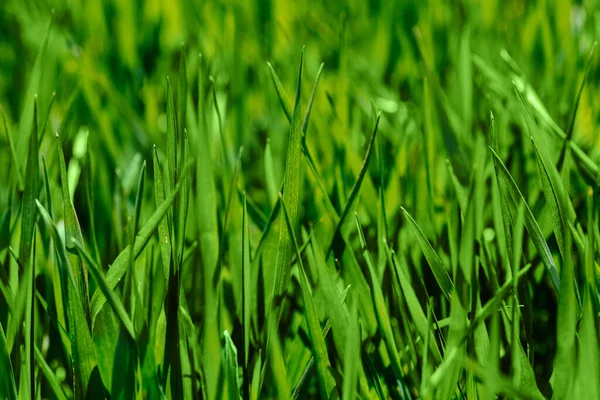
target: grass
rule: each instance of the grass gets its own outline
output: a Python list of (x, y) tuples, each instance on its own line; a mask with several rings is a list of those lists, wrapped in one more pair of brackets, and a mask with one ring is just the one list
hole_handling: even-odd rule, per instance
[(6, 0), (0, 7), (0, 206), (0, 399), (138, 398), (167, 399), (357, 398), (390, 399), (598, 398), (600, 394), (600, 274), (599, 183), (600, 71), (595, 41), (600, 33), (598, 6), (595, 1), (519, 2), (341, 2), (309, 4), (259, 1), (79, 2)]

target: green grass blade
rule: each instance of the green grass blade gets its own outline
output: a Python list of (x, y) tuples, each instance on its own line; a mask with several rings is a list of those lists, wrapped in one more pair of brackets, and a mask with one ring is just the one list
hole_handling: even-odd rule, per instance
[(15, 379), (6, 340), (2, 326), (0, 324), (0, 365), (3, 372), (0, 375), (0, 397), (9, 400), (17, 400), (17, 389), (15, 383)]
[(437, 253), (433, 248), (431, 244), (415, 221), (405, 209), (401, 208), (402, 211), (412, 230), (416, 237), (419, 244), (435, 278), (439, 285), (445, 297), (449, 299), (453, 288), (453, 284), (446, 267)]
[(267, 66), (268, 66), (271, 78), (274, 85), (283, 111), (286, 116), (287, 120), (291, 123), (292, 119), (292, 106), (291, 102), (284, 89), (279, 78), (273, 68), (270, 62), (267, 62)]
[(344, 400), (351, 400), (355, 398), (358, 380), (358, 368), (361, 343), (360, 330), (357, 307), (355, 303), (352, 307), (346, 345), (347, 350), (345, 355), (344, 364), (343, 399)]
[(243, 329), (244, 343), (242, 350), (243, 372), (243, 393), (244, 399), (249, 399), (250, 395), (250, 379), (248, 362), (250, 346), (251, 324), (251, 307), (250, 300), (252, 297), (251, 290), (250, 273), (249, 269), (251, 264), (250, 255), (250, 246), (249, 227), (247, 213), (246, 194), (244, 191), (243, 205), (242, 228), (242, 264), (241, 268), (242, 274), (242, 316), (241, 321)]
[(89, 320), (89, 301), (87, 271), (81, 259), (72, 248), (72, 243), (83, 243), (83, 238), (81, 229), (75, 209), (71, 200), (66, 163), (59, 135), (57, 132), (56, 136), (59, 162), (60, 166), (60, 177), (62, 189), (65, 230), (65, 244), (68, 250), (69, 262), (72, 270), (71, 272), (75, 282), (75, 286), (81, 299), (86, 318)]
[(299, 267), (299, 278), (305, 310), (305, 315), (309, 329), (309, 333), (312, 346), (312, 351), (317, 369), (317, 373), (321, 398), (329, 399), (331, 394), (335, 389), (335, 382), (332, 377), (330, 369), (331, 367), (325, 341), (323, 337), (322, 331), (312, 295), (304, 267), (290, 216), (287, 210), (286, 202), (281, 194), (280, 199), (286, 224), (291, 234), (291, 238), (294, 246)]
[(378, 323), (378, 328), (383, 338), (394, 374), (397, 381), (401, 382), (404, 374), (401, 365), (399, 355), (395, 341), (389, 316), (380, 284), (373, 265), (365, 237), (357, 215), (355, 213), (355, 219), (359, 236), (362, 253), (368, 268), (369, 283), (371, 287), (371, 293), (373, 305), (375, 310)]
[(494, 158), (494, 164), (499, 174), (507, 184), (507, 188), (515, 204), (522, 201), (525, 205), (525, 225), (538, 252), (550, 276), (551, 281), (556, 292), (559, 293), (560, 287), (560, 280), (554, 260), (543, 235), (537, 222), (519, 189), (503, 162), (493, 149), (490, 149)]
[(301, 91), (304, 49), (301, 56), (294, 107), (294, 111), (292, 116), (288, 147), (286, 159), (286, 165), (283, 188), (283, 195), (287, 204), (289, 205), (289, 213), (291, 232), (285, 223), (283, 214), (281, 216), (279, 246), (277, 257), (273, 295), (275, 301), (287, 288), (290, 278), (291, 265), (293, 250), (291, 238), (294, 234), (293, 230), (297, 229), (299, 223), (300, 193), (302, 183), (301, 168), (302, 155), (301, 146), (302, 141), (301, 122)]
[(353, 209), (353, 207), (358, 198), (363, 181), (367, 172), (370, 159), (373, 153), (374, 145), (378, 129), (381, 113), (378, 113), (374, 128), (370, 138), (368, 144), (364, 159), (358, 176), (352, 188), (345, 205), (334, 232), (333, 238), (327, 252), (328, 257), (336, 246), (336, 249), (343, 241), (343, 226), (348, 216)]
[(28, 266), (34, 237), (35, 222), (37, 217), (37, 211), (35, 201), (39, 194), (40, 190), (40, 186), (39, 177), (40, 173), (39, 160), (39, 146), (37, 130), (37, 100), (34, 100), (33, 107), (33, 129), (29, 136), (30, 140), (25, 176), (25, 184), (22, 203), (22, 215), (21, 230), (19, 250), (19, 258), (23, 266)]
[(109, 286), (103, 276), (100, 268), (91, 257), (84, 249), (80, 243), (75, 243), (75, 248), (78, 252), (80, 256), (86, 260), (86, 265), (93, 279), (95, 280), (98, 287), (102, 292), (106, 298), (108, 303), (116, 314), (125, 328), (133, 340), (136, 340), (135, 330), (132, 322), (129, 317), (127, 312), (121, 301), (113, 290)]
[[(184, 182), (180, 180), (165, 200), (156, 210), (141, 228), (138, 232), (133, 250), (134, 258), (137, 258), (140, 254), (160, 222), (171, 207), (177, 196)], [(127, 246), (117, 257), (109, 269), (106, 277), (106, 281), (110, 288), (114, 289), (126, 273), (129, 260), (129, 255), (131, 251), (131, 247)], [(91, 316), (93, 321), (105, 303), (106, 299), (101, 291), (97, 290), (92, 297), (90, 305)], [(181, 177), (184, 178), (192, 171), (193, 162), (189, 161), (182, 171)]]
[(66, 248), (50, 216), (44, 207), (40, 203), (36, 201), (39, 212), (47, 228), (50, 232), (59, 258), (60, 267), (64, 271), (62, 277), (65, 281), (61, 282), (67, 287), (67, 294), (64, 298), (67, 304), (68, 314), (69, 334), (71, 339), (73, 370), (74, 380), (73, 384), (75, 396), (81, 399), (87, 392), (88, 386), (92, 386), (92, 390), (96, 390), (101, 383), (96, 380), (100, 377), (91, 379), (92, 372), (96, 367), (96, 359), (95, 350), (84, 311), (82, 302), (78, 301), (79, 295), (69, 263), (69, 258), (67, 254)]
[(15, 146), (8, 128), (4, 111), (4, 109), (0, 104), (0, 114), (2, 114), (4, 129), (9, 146), (12, 158), (12, 165), (15, 171), (17, 178), (18, 186), (19, 190), (23, 190), (24, 186), (23, 176), (21, 172), (20, 163), (16, 154)]
[(51, 388), (53, 393), (57, 400), (68, 400), (55, 374), (45, 360), (43, 355), (40, 351), (36, 345), (35, 350), (35, 358), (38, 365), (41, 371), (48, 382)]
[(240, 399), (240, 395), (238, 379), (237, 349), (226, 329), (223, 334), (224, 338), (223, 350), (224, 356), (225, 382), (229, 399)]

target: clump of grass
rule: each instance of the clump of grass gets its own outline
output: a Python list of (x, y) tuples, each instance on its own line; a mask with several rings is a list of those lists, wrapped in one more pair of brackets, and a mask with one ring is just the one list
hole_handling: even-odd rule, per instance
[[(12, 0), (2, 6), (0, 46), (8, 54), (0, 65), (1, 140), (0, 231), (0, 398), (166, 398), (170, 399), (369, 398), (596, 398), (600, 395), (598, 249), (600, 243), (596, 130), (600, 114), (594, 38), (598, 19), (577, 20), (585, 6), (565, 4), (451, 6), (405, 2), (393, 4), (295, 5), (293, 10), (276, 2), (237, 2), (199, 7), (187, 1), (167, 6), (151, 0), (142, 10), (130, 2), (57, 5), (53, 13)], [(10, 55), (31, 57), (36, 61), (18, 70)], [(573, 15), (570, 26), (555, 15)]]

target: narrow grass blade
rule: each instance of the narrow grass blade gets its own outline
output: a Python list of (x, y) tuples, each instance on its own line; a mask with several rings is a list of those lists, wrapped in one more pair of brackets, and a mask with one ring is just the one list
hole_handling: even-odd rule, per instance
[(292, 120), (292, 111), (291, 113), (292, 107), (291, 102), (284, 89), (279, 78), (275, 72), (270, 62), (266, 62), (269, 69), (270, 75), (276, 90), (281, 106), (288, 121), (291, 122)]
[(240, 395), (238, 379), (238, 375), (237, 350), (231, 338), (230, 334), (226, 331), (223, 332), (223, 345), (225, 377), (225, 381), (226, 389), (230, 399), (240, 399)]
[(301, 56), (293, 114), (291, 124), (287, 154), (286, 159), (286, 167), (283, 188), (283, 195), (289, 207), (289, 213), (291, 230), (285, 225), (284, 216), (281, 216), (280, 229), (280, 235), (275, 274), (275, 281), (273, 291), (273, 299), (277, 302), (277, 298), (285, 291), (289, 283), (292, 257), (293, 251), (292, 242), (293, 230), (297, 229), (300, 203), (300, 192), (302, 183), (301, 168), (302, 155), (301, 146), (302, 141), (301, 122), (301, 91), (304, 49)]
[(68, 314), (69, 334), (71, 338), (71, 342), (74, 380), (73, 384), (75, 396), (81, 399), (86, 393), (89, 385), (96, 391), (100, 384), (98, 375), (92, 375), (92, 371), (96, 368), (96, 359), (95, 350), (84, 312), (82, 302), (78, 301), (79, 296), (69, 263), (69, 259), (66, 249), (50, 216), (46, 210), (40, 203), (36, 201), (39, 212), (47, 228), (50, 232), (58, 255), (60, 267), (63, 271), (61, 277), (63, 280), (62, 284), (67, 288), (67, 294), (64, 298), (67, 304)]
[(291, 238), (294, 246), (299, 267), (299, 277), (305, 309), (305, 315), (309, 329), (309, 333), (312, 345), (312, 351), (317, 369), (317, 373), (321, 398), (329, 399), (331, 394), (335, 389), (335, 382), (331, 374), (331, 367), (325, 341), (323, 337), (319, 320), (300, 253), (293, 228), (292, 222), (282, 195), (280, 195), (280, 199), (286, 224), (291, 234)]
[(584, 75), (582, 79), (574, 102), (570, 112), (570, 121), (566, 131), (566, 136), (563, 143), (556, 168), (561, 169), (565, 159), (566, 153), (573, 136), (574, 129), (577, 113), (583, 90), (587, 82), (589, 73), (591, 68), (598, 42), (594, 42), (591, 49), (586, 62)]
[(40, 351), (36, 345), (35, 350), (35, 359), (42, 373), (48, 382), (53, 393), (57, 400), (67, 400), (66, 396), (57, 377), (45, 360), (43, 355)]
[[(184, 182), (180, 180), (165, 200), (156, 210), (141, 228), (138, 232), (133, 250), (134, 258), (138, 257), (146, 245), (158, 225), (170, 208), (175, 200)], [(117, 257), (109, 269), (106, 277), (106, 281), (110, 288), (114, 289), (127, 271), (131, 247), (127, 246)], [(90, 308), (93, 323), (95, 318), (105, 303), (106, 299), (101, 291), (97, 290), (92, 297)], [(192, 170), (193, 162), (189, 161), (181, 174), (182, 178), (186, 177)]]
[(4, 109), (0, 104), (0, 114), (2, 114), (4, 129), (7, 139), (12, 157), (13, 167), (15, 171), (19, 190), (23, 190), (24, 186), (23, 176), (21, 172), (20, 163), (17, 157), (15, 146), (8, 128), (4, 111)]
[(327, 256), (329, 256), (335, 248), (344, 248), (343, 231), (343, 226), (348, 216), (353, 209), (353, 207), (358, 198), (363, 181), (367, 172), (370, 159), (373, 152), (375, 140), (378, 130), (379, 122), (381, 117), (381, 113), (378, 113), (374, 128), (370, 138), (368, 144), (364, 159), (358, 176), (352, 188), (338, 222), (337, 223), (332, 240), (327, 252)]
[(108, 303), (116, 314), (125, 328), (133, 340), (136, 340), (136, 336), (134, 327), (121, 301), (115, 293), (109, 286), (103, 276), (100, 268), (86, 251), (80, 243), (75, 243), (75, 248), (81, 257), (86, 260), (86, 265), (95, 282), (106, 298)]
[[(160, 250), (165, 280), (168, 284), (170, 274), (171, 260), (171, 242), (169, 226), (169, 215), (168, 212), (166, 217), (161, 219), (158, 225), (158, 233)], [(165, 196), (165, 192), (162, 169), (159, 161), (156, 146), (154, 146), (153, 157), (154, 183), (154, 188), (156, 203), (157, 207), (164, 202)]]
[(27, 266), (29, 262), (34, 235), (35, 223), (37, 216), (37, 211), (35, 201), (39, 194), (40, 189), (39, 174), (40, 176), (39, 159), (39, 146), (37, 130), (37, 100), (34, 100), (33, 107), (33, 128), (29, 138), (30, 138), (25, 177), (25, 185), (22, 203), (22, 215), (21, 230), (19, 250), (19, 258), (23, 266)]
[(400, 208), (414, 233), (434, 276), (446, 298), (450, 299), (450, 295), (453, 289), (453, 284), (445, 266), (427, 238), (414, 220), (404, 208)]
[(355, 213), (355, 219), (360, 241), (361, 249), (364, 258), (368, 268), (369, 283), (371, 287), (371, 293), (373, 305), (375, 310), (379, 329), (384, 341), (395, 377), (399, 383), (403, 380), (403, 373), (397, 348), (394, 338), (391, 324), (389, 316), (378, 277), (376, 275), (364, 234), (357, 215)]
[(243, 374), (243, 393), (244, 399), (249, 399), (250, 395), (250, 378), (248, 361), (250, 346), (251, 322), (251, 308), (250, 299), (252, 298), (251, 291), (250, 273), (249, 269), (251, 264), (250, 256), (249, 227), (247, 215), (246, 194), (244, 191), (242, 225), (242, 264), (241, 268), (242, 274), (242, 316), (241, 321), (243, 329), (244, 343), (242, 350)]
[(351, 313), (346, 345), (347, 350), (345, 355), (344, 364), (343, 399), (344, 400), (351, 400), (355, 398), (358, 380), (358, 365), (360, 361), (360, 348), (361, 344), (360, 329), (357, 307), (354, 303)]
[(18, 400), (17, 392), (13, 370), (4, 332), (2, 327), (0, 324), (0, 365), (3, 372), (0, 375), (0, 397), (9, 400)]
[(560, 293), (560, 280), (554, 260), (543, 235), (537, 222), (519, 189), (503, 162), (494, 150), (491, 147), (490, 149), (494, 158), (494, 165), (500, 176), (502, 176), (507, 185), (507, 188), (516, 205), (522, 201), (525, 205), (525, 225), (538, 252), (543, 263), (548, 271), (552, 283), (556, 293)]
[(56, 135), (62, 191), (65, 226), (65, 244), (69, 252), (69, 264), (72, 270), (71, 272), (73, 276), (77, 290), (81, 299), (86, 318), (89, 322), (89, 299), (88, 288), (87, 271), (79, 256), (72, 250), (72, 242), (84, 243), (81, 229), (76, 212), (72, 203), (68, 180), (67, 169), (61, 142), (58, 133)]

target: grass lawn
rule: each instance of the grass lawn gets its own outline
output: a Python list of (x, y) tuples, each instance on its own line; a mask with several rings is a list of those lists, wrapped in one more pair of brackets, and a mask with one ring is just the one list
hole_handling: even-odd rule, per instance
[(0, 366), (0, 399), (492, 399), (600, 399), (600, 63), (595, 41), (600, 37), (600, 3), (596, 0), (381, 1), (177, 0), (4, 0), (0, 2)]

